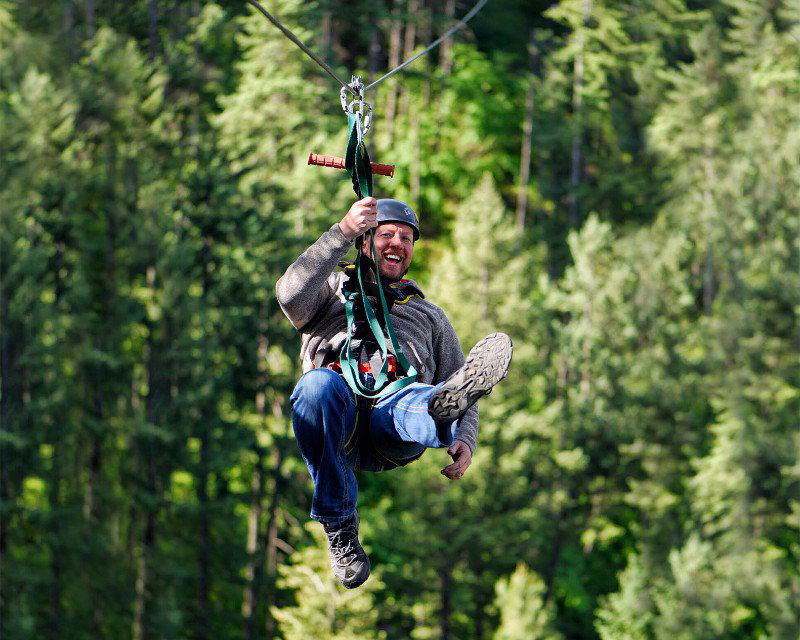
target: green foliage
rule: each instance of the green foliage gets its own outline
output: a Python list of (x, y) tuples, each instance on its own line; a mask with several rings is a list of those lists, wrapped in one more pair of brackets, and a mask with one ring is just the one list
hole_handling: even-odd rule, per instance
[[(410, 638), (795, 639), (800, 618), (800, 379), (797, 320), (800, 309), (800, 141), (796, 126), (800, 113), (800, 12), (792, 2), (647, 0), (624, 9), (602, 0), (489, 4), (457, 41), (369, 93), (377, 117), (369, 142), (374, 161), (396, 164), (395, 178), (376, 177), (376, 194), (406, 199), (420, 215), (423, 233), (411, 274), (453, 320), (465, 350), (489, 331), (506, 331), (516, 343), (510, 376), (481, 405), (481, 440), (468, 476), (453, 484), (438, 473), (449, 460), (441, 450), (390, 474), (361, 474), (359, 511), (375, 574), (363, 588), (348, 593), (334, 584), (320, 527), (304, 526), (312, 488), (292, 435), (288, 399), (299, 372), (297, 335), (282, 315), (273, 294), (276, 279), (303, 248), (343, 215), (354, 196), (345, 174), (305, 165), (309, 151), (342, 156), (346, 131), (335, 84), (245, 2), (12, 3), (0, 0), (0, 635), (10, 638)], [(419, 47), (447, 27), (446, 2), (335, 5), (274, 0), (266, 6), (348, 78), (351, 71), (381, 73), (392, 47)], [(528, 91), (534, 98), (530, 185), (519, 185), (521, 134)], [(519, 187), (530, 195), (523, 226), (510, 213)], [(524, 50), (533, 30), (538, 56), (531, 65)]]
[(541, 578), (527, 569), (524, 565), (518, 565), (513, 574), (507, 579), (501, 579), (497, 585), (496, 605), (500, 613), (500, 625), (494, 635), (494, 640), (557, 640), (564, 637), (552, 630), (552, 621), (553, 615), (552, 606), (546, 608), (544, 601), (545, 585)]
[(316, 523), (308, 523), (305, 528), (312, 536), (314, 543), (289, 558), (290, 563), (281, 567), (280, 587), (295, 594), (297, 604), (274, 609), (273, 613), (285, 638), (289, 640), (301, 640), (312, 637), (328, 640), (353, 640), (386, 638), (385, 634), (377, 629), (378, 614), (373, 601), (374, 593), (383, 587), (378, 575), (373, 574), (363, 588), (348, 591), (339, 585), (330, 570), (327, 541), (321, 526)]

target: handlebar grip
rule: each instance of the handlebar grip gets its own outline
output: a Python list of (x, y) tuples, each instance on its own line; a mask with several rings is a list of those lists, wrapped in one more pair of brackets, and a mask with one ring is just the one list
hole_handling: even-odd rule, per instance
[(372, 173), (389, 177), (393, 177), (394, 171), (394, 165), (381, 164), (377, 163), (371, 163)]
[[(345, 162), (343, 158), (312, 153), (308, 156), (308, 165), (315, 165), (341, 169), (345, 169)], [(394, 169), (394, 165), (387, 165), (372, 162), (371, 165), (372, 173), (375, 174), (393, 177)]]

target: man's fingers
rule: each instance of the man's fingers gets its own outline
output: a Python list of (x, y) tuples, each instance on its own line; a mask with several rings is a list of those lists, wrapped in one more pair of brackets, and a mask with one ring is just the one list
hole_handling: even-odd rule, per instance
[(466, 459), (471, 459), (471, 453), (469, 448), (467, 444), (457, 439), (448, 449), (447, 453), (455, 459), (453, 460), (468, 458)]
[(340, 228), (345, 236), (351, 240), (371, 228), (377, 227), (377, 200), (371, 197), (367, 197), (357, 201), (352, 205), (340, 223)]
[(447, 477), (448, 479), (453, 480), (460, 479), (464, 473), (450, 469), (450, 467), (445, 467), (447, 468), (442, 469), (441, 474)]
[(447, 451), (450, 456), (454, 458), (454, 462), (442, 469), (441, 473), (452, 480), (460, 479), (464, 474), (471, 463), (471, 452), (468, 446), (464, 443), (460, 441), (456, 441)]
[(452, 473), (464, 473), (469, 465), (456, 463), (452, 463), (454, 464), (449, 465), (445, 468)]
[(376, 200), (369, 198), (358, 202), (357, 205), (357, 216), (359, 224), (362, 228), (371, 228), (377, 226), (377, 209)]
[(450, 465), (442, 469), (441, 473), (447, 477), (452, 480), (460, 479), (464, 474), (466, 472), (466, 468), (458, 467), (454, 465)]
[(371, 198), (362, 200), (356, 203), (356, 208), (365, 213), (377, 214), (377, 201)]

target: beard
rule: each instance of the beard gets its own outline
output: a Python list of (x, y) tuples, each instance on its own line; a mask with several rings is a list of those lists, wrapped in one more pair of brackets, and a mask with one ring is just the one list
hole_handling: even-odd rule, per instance
[[(406, 259), (404, 258), (398, 263), (390, 262), (380, 254), (378, 256), (377, 266), (380, 276), (382, 282), (391, 283), (398, 282), (402, 280), (408, 272), (410, 267), (410, 263), (404, 265)], [(369, 251), (364, 251), (363, 256), (374, 262)]]

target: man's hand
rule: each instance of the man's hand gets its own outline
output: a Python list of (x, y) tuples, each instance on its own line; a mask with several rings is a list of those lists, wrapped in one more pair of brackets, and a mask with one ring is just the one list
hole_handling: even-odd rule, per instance
[(377, 200), (371, 197), (367, 197), (355, 202), (345, 216), (339, 223), (339, 227), (344, 236), (351, 241), (368, 231), (368, 229), (377, 227)]
[(460, 440), (455, 440), (446, 452), (453, 458), (454, 462), (441, 470), (441, 473), (452, 480), (460, 479), (464, 474), (471, 463), (472, 455), (470, 448), (466, 443)]

